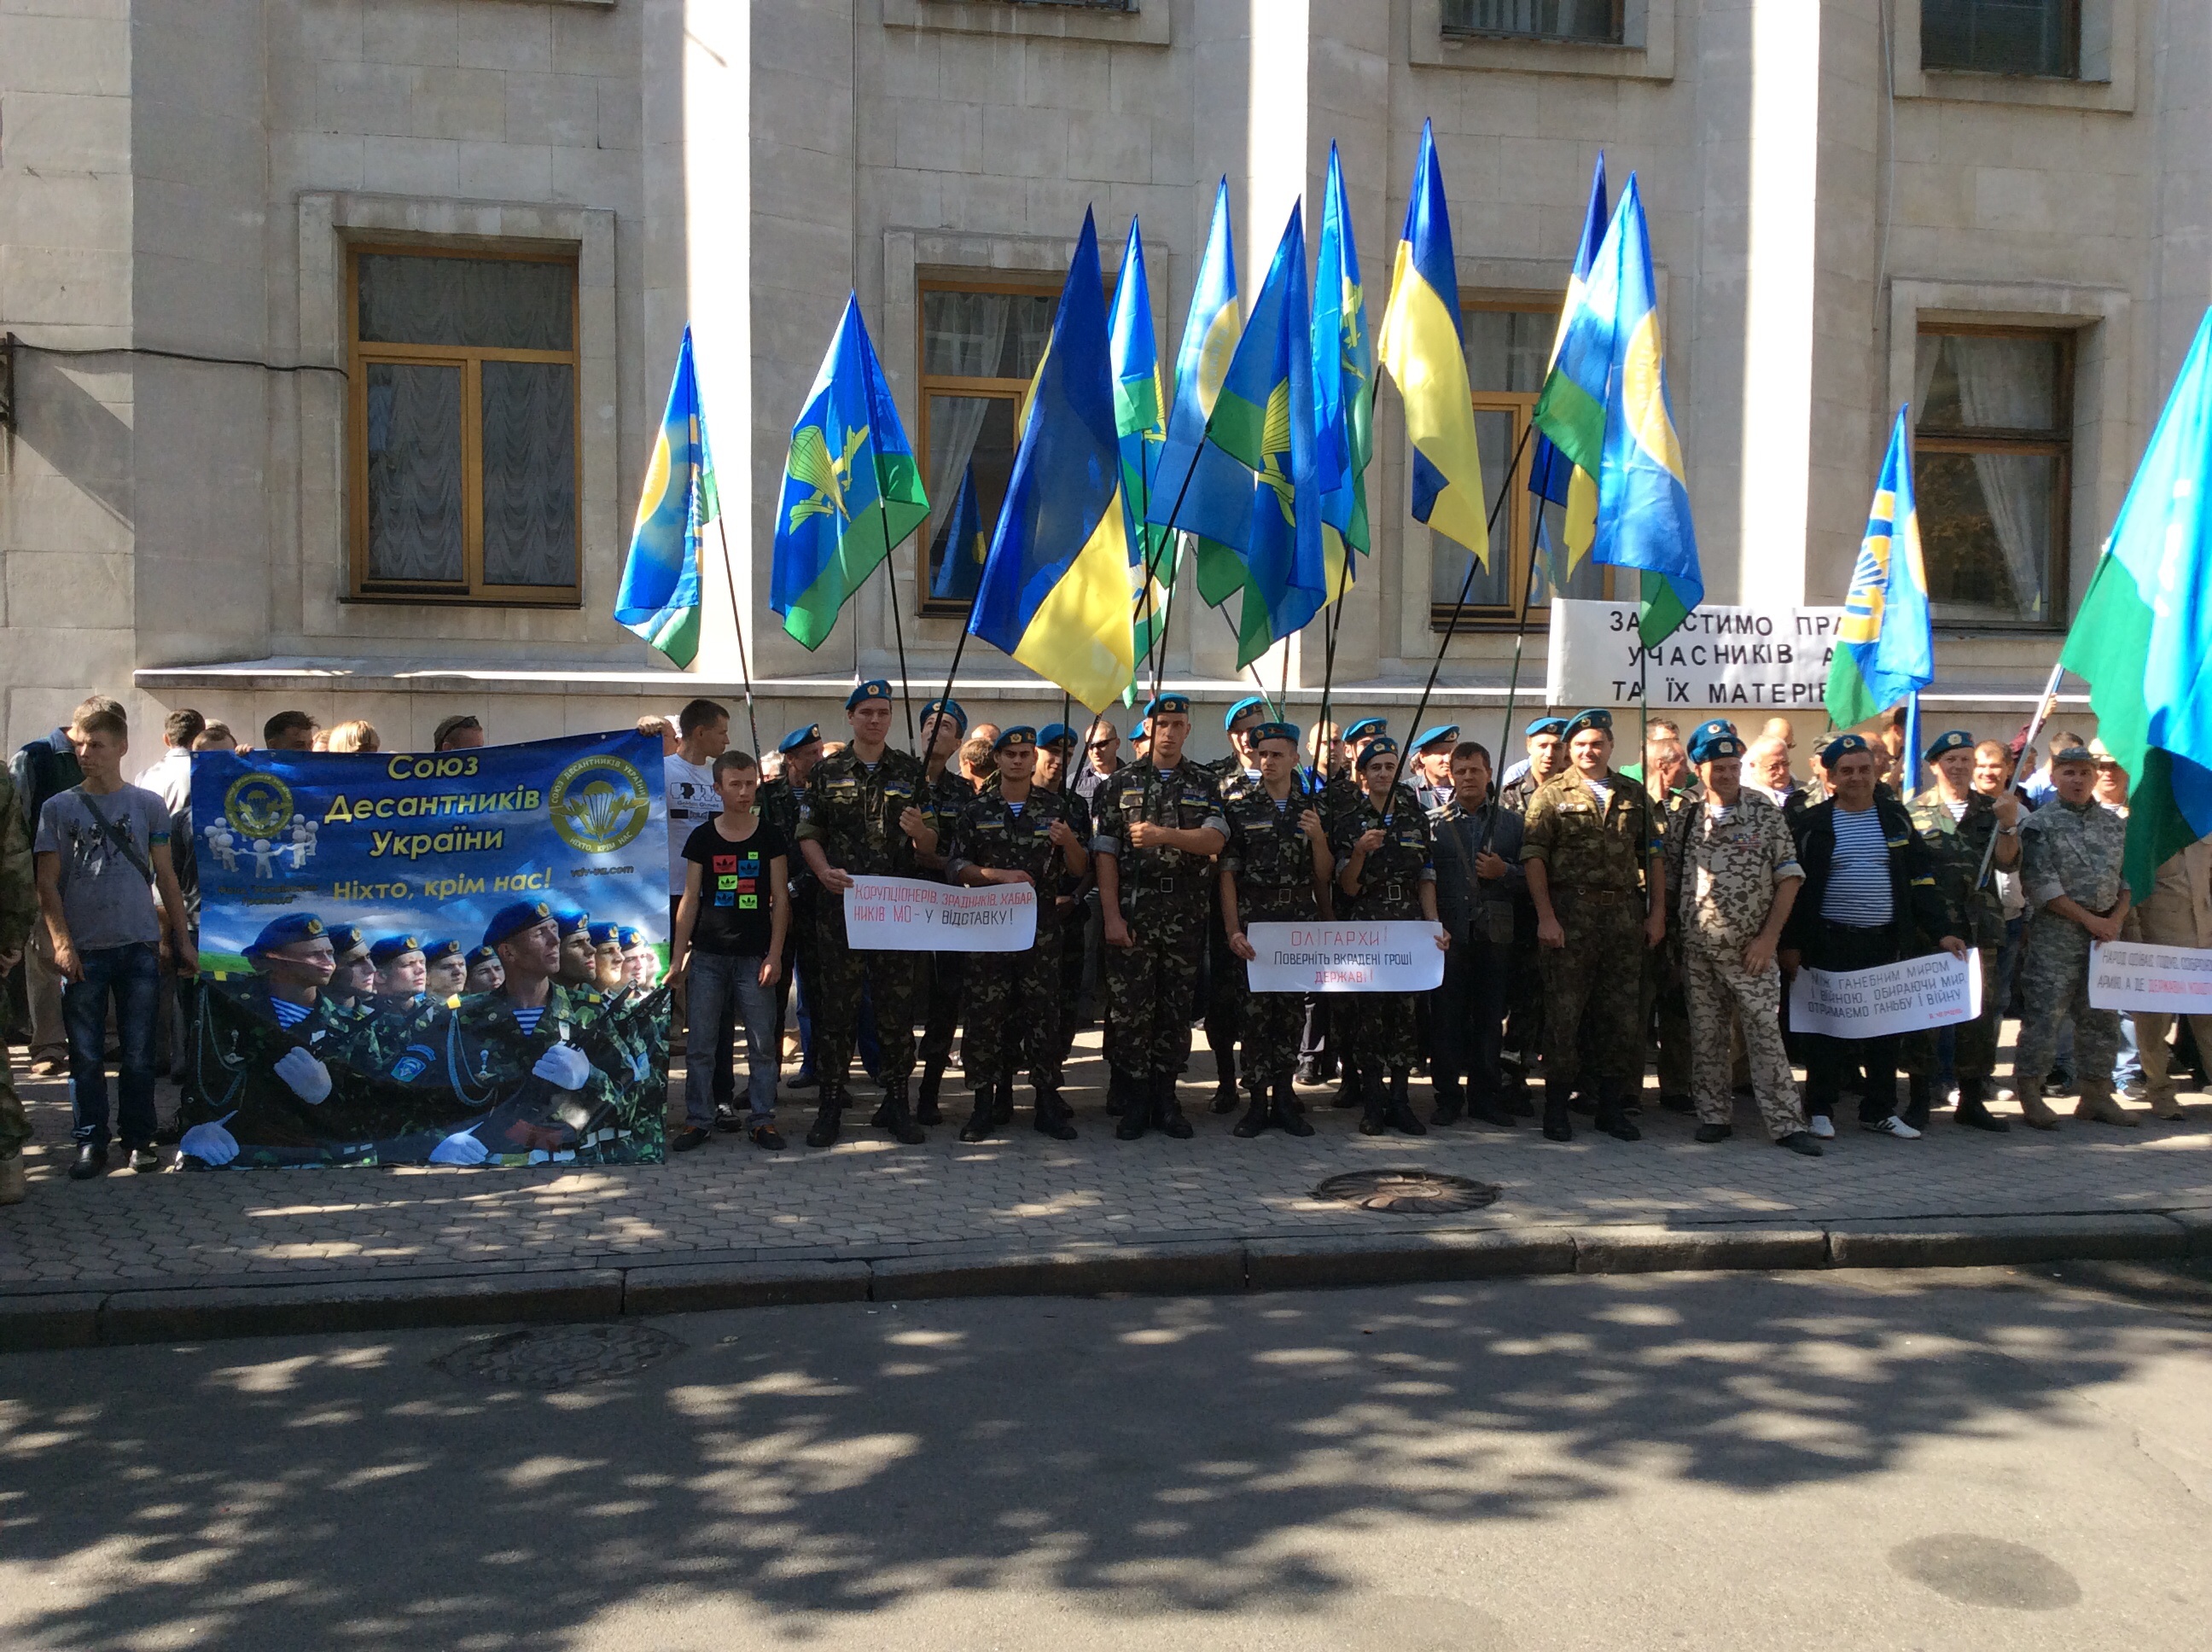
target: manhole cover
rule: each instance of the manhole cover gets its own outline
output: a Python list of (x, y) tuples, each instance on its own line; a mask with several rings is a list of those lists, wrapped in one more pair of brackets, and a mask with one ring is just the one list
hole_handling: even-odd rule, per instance
[(684, 1345), (668, 1333), (647, 1325), (615, 1324), (552, 1327), (527, 1329), (470, 1341), (431, 1363), (453, 1376), (498, 1384), (551, 1389), (638, 1372), (682, 1350)]
[(1494, 1203), (1502, 1194), (1499, 1187), (1459, 1176), (1418, 1169), (1387, 1169), (1347, 1173), (1327, 1179), (1312, 1190), (1315, 1197), (1380, 1212), (1449, 1212), (1480, 1208)]

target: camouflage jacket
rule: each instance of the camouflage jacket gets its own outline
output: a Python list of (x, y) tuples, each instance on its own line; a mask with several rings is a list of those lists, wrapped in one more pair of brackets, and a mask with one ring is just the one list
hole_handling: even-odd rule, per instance
[(805, 793), (805, 788), (781, 777), (763, 783), (757, 793), (756, 808), (792, 847), (787, 871), (788, 890), (793, 902), (816, 887), (810, 867), (796, 847)]
[(38, 914), (31, 838), (14, 784), (4, 773), (0, 773), (0, 952), (16, 951), (24, 945)]
[(989, 776), (982, 787), (960, 774), (949, 764), (933, 780), (926, 781), (928, 801), (922, 805), (938, 828), (939, 838), (937, 848), (928, 854), (916, 853), (916, 862), (928, 876), (938, 881), (954, 882), (949, 862), (951, 838), (963, 811), (986, 792), (996, 795), (996, 774)]
[(1411, 787), (1401, 784), (1394, 789), (1388, 820), (1371, 799), (1362, 797), (1355, 808), (1339, 817), (1330, 829), (1331, 843), (1340, 873), (1348, 862), (1358, 839), (1369, 829), (1383, 829), (1386, 841), (1365, 858), (1361, 869), (1357, 894), (1344, 897), (1340, 885), (1339, 914), (1351, 920), (1418, 920), (1422, 916), (1419, 886), (1435, 878), (1429, 817)]
[(1048, 902), (1056, 892), (1062, 867), (1058, 847), (1050, 841), (1051, 825), (1063, 821), (1079, 832), (1079, 799), (1033, 786), (1022, 807), (1018, 811), (996, 787), (970, 801), (959, 816), (951, 834), (946, 874), (955, 879), (963, 865), (1028, 873), (1042, 902)]
[(1283, 805), (1278, 805), (1261, 787), (1242, 790), (1224, 805), (1230, 837), (1220, 864), (1235, 876), (1240, 920), (1246, 925), (1261, 921), (1314, 921), (1319, 918), (1312, 846), (1300, 823), (1314, 802), (1295, 788)]
[(1615, 773), (1611, 778), (1608, 799), (1603, 805), (1577, 770), (1571, 769), (1540, 786), (1528, 805), (1522, 849), (1522, 861), (1540, 860), (1546, 864), (1551, 890), (1634, 894), (1641, 890), (1650, 860), (1661, 849), (1660, 828), (1650, 798), (1642, 786)]
[(856, 875), (928, 876), (930, 872), (917, 861), (913, 841), (899, 824), (901, 814), (909, 806), (921, 808), (938, 829), (940, 842), (951, 823), (929, 787), (922, 763), (907, 752), (887, 749), (871, 773), (848, 747), (822, 760), (809, 778), (797, 833), (799, 841), (818, 841), (830, 865)]
[[(580, 1146), (598, 1146), (604, 1131), (623, 1136), (649, 1133), (657, 1140), (661, 1126), (646, 1099), (653, 1073), (649, 1055), (595, 990), (554, 984), (535, 1028), (526, 1032), (504, 993), (473, 995), (428, 1025), (392, 1065), (391, 1078), (447, 1088), (474, 1111), (520, 1104), (528, 1112), (550, 1112), (574, 1131)], [(556, 1044), (571, 1044), (581, 1051), (591, 1066), (581, 1087), (561, 1092), (532, 1070)], [(512, 1149), (493, 1141), (494, 1152), (510, 1153)]]
[(2027, 817), (2022, 824), (2022, 885), (2033, 914), (2062, 895), (2100, 916), (2110, 912), (2120, 897), (2127, 822), (2118, 813), (2093, 800), (2078, 807), (2056, 799)]
[(1137, 847), (1129, 841), (1128, 827), (1139, 820), (1179, 829), (1211, 829), (1226, 835), (1228, 828), (1218, 787), (1211, 771), (1187, 760), (1164, 772), (1149, 762), (1121, 768), (1098, 789), (1091, 850), (1115, 856), (1123, 896), (1144, 891), (1170, 891), (1178, 896), (1212, 890), (1211, 857), (1167, 847)]
[(1668, 823), (1665, 853), (1667, 886), (1674, 914), (1685, 936), (1698, 941), (1703, 956), (1716, 949), (1732, 951), (1744, 946), (1763, 928), (1773, 908), (1778, 885), (1785, 879), (1803, 878), (1794, 837), (1779, 808), (1763, 794), (1745, 787), (1723, 822), (1710, 802), (1697, 799), (1674, 811)]
[(1946, 903), (1959, 935), (1978, 947), (2002, 946), (2004, 938), (2002, 908), (1994, 875), (1978, 890), (1975, 884), (1997, 828), (1992, 800), (1978, 793), (1971, 795), (1963, 816), (1955, 820), (1939, 793), (1930, 792), (1909, 805), (1909, 816), (1926, 849), (1937, 890)]

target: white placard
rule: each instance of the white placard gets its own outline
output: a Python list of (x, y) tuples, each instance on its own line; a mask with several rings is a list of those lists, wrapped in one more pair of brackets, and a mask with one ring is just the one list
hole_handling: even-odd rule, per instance
[(2092, 1007), (2127, 1011), (2148, 1011), (2191, 1015), (2212, 1015), (2212, 951), (2128, 942), (2103, 944), (2092, 942), (2089, 968), (2089, 996)]
[(1964, 1023), (1974, 1020), (1982, 1011), (1981, 972), (1978, 951), (1970, 949), (1962, 959), (1944, 951), (1860, 971), (1831, 972), (1800, 968), (1790, 991), (1790, 1025), (1792, 1032), (1862, 1040)]
[(1427, 992), (1441, 985), (1444, 955), (1435, 944), (1442, 926), (1420, 920), (1387, 920), (1361, 924), (1260, 922), (1249, 926), (1245, 933), (1258, 956), (1247, 965), (1249, 987), (1254, 993), (1352, 993)]
[(997, 952), (1025, 951), (1035, 943), (1036, 893), (1028, 884), (963, 887), (887, 876), (860, 875), (842, 895), (848, 944), (854, 950)]
[[(1701, 606), (1673, 635), (1650, 651), (1647, 673), (1653, 710), (1746, 714), (1820, 708), (1823, 703), (1842, 609)], [(1552, 706), (1627, 706), (1636, 704), (1647, 671), (1633, 604), (1561, 599), (1550, 606), (1547, 701)]]

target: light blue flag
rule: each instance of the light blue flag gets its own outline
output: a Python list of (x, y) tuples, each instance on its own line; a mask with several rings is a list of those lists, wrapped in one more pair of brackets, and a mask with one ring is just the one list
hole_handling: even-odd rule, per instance
[[(1914, 493), (1909, 404), (1899, 410), (1875, 491), (1864, 537), (1846, 596), (1825, 697), (1830, 720), (1839, 728), (1848, 728), (1891, 708), (1929, 685), (1934, 678), (1931, 613)], [(1917, 748), (1907, 754), (1917, 763)]]
[(1333, 601), (1352, 580), (1352, 560), (1345, 549), (1367, 553), (1370, 541), (1364, 474), (1371, 456), (1375, 358), (1347, 195), (1337, 147), (1332, 142), (1313, 297), (1312, 342), (1316, 472), (1323, 523), (1328, 600)]
[[(1226, 178), (1218, 185), (1208, 238), (1178, 348), (1174, 398), (1144, 519), (1153, 526), (1167, 526), (1191, 477), (1218, 395), (1242, 329)], [(1218, 606), (1242, 586), (1244, 572), (1240, 556), (1230, 548), (1200, 536), (1194, 547), (1194, 572), (1202, 599)]]
[(663, 422), (648, 465), (613, 616), (680, 667), (689, 667), (696, 655), (700, 634), (699, 539), (702, 528), (717, 517), (719, 507), (704, 416), (696, 383), (691, 332), (684, 329)]

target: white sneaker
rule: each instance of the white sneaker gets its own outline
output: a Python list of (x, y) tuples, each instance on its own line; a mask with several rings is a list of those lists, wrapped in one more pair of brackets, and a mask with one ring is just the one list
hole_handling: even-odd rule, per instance
[(1918, 1139), (1922, 1134), (1920, 1131), (1905, 1123), (1901, 1118), (1893, 1114), (1874, 1122), (1862, 1124), (1862, 1128), (1871, 1133), (1881, 1133), (1903, 1139)]
[(1823, 1140), (1833, 1139), (1836, 1133), (1832, 1120), (1826, 1115), (1814, 1114), (1809, 1117), (1808, 1127), (1811, 1134), (1817, 1139)]

